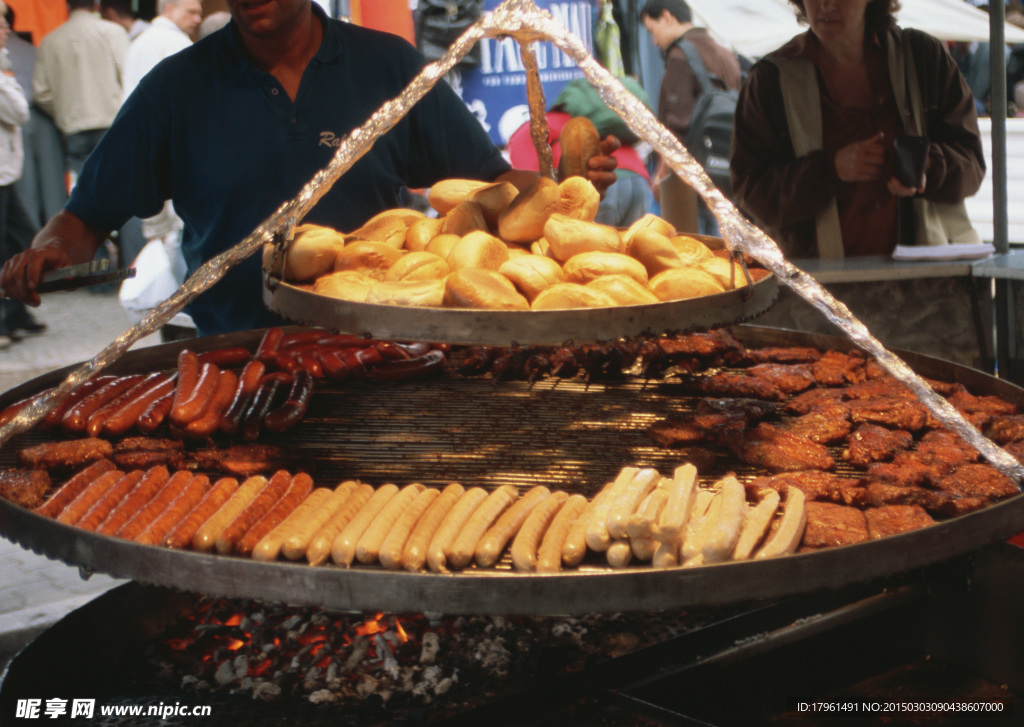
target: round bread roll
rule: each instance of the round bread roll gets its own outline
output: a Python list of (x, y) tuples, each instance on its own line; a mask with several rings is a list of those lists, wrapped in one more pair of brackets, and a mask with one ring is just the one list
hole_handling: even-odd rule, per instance
[(443, 279), (425, 280), (374, 281), (369, 288), (365, 301), (367, 303), (419, 307), (440, 307), (444, 304), (445, 284)]
[(441, 215), (445, 215), (459, 204), (467, 199), (470, 194), (476, 190), (489, 185), (490, 183), (478, 180), (455, 178), (438, 181), (428, 191), (428, 204)]
[(575, 219), (556, 213), (550, 216), (543, 230), (543, 235), (550, 246), (553, 256), (558, 260), (563, 262), (580, 253), (593, 251), (621, 253), (621, 240), (617, 230), (610, 226)]
[(670, 242), (677, 251), (684, 265), (698, 266), (705, 261), (713, 258), (714, 254), (712, 250), (701, 241), (686, 235), (678, 235), (670, 238)]
[(479, 204), (469, 201), (464, 201), (451, 210), (442, 220), (441, 233), (463, 236), (477, 230), (488, 231), (488, 226), (482, 208)]
[(615, 306), (614, 300), (601, 291), (575, 283), (559, 283), (549, 287), (537, 295), (531, 305), (531, 311), (611, 307)]
[(543, 234), (544, 226), (550, 215), (557, 211), (561, 198), (558, 185), (554, 180), (540, 176), (536, 181), (521, 191), (499, 216), (498, 223), (499, 236), (508, 243), (530, 243), (540, 238)]
[[(344, 236), (332, 228), (309, 224), (305, 224), (295, 227), (293, 238), (286, 251), (283, 274), (285, 280), (299, 282), (312, 280), (334, 269), (336, 255), (344, 246)], [(264, 266), (269, 267), (273, 261), (274, 247), (271, 245), (264, 248)]]
[(552, 285), (562, 282), (564, 278), (562, 267), (555, 261), (550, 258), (531, 254), (511, 258), (499, 268), (498, 272), (507, 277), (526, 298), (531, 301), (542, 291)]
[(549, 244), (546, 239), (541, 238), (530, 244), (530, 250), (532, 254), (548, 257), (554, 260), (554, 257)]
[(566, 178), (559, 184), (560, 198), (558, 212), (572, 218), (591, 222), (595, 219), (600, 202), (600, 194), (591, 182), (583, 176), (571, 176)]
[(372, 241), (356, 241), (348, 244), (337, 253), (334, 266), (334, 271), (349, 270), (357, 270), (363, 272), (373, 278), (381, 280), (389, 268), (403, 256), (401, 251), (385, 243)]
[(729, 290), (746, 285), (746, 279), (742, 265), (725, 257), (713, 257), (702, 262), (700, 267), (717, 279), (724, 289)]
[(518, 256), (529, 256), (533, 254), (529, 249), (515, 245), (510, 246), (506, 246), (509, 252), (509, 257), (510, 259), (514, 258)]
[(683, 267), (683, 262), (678, 252), (668, 237), (649, 227), (636, 230), (628, 244), (627, 253), (644, 265), (649, 275), (653, 276), (665, 269)]
[(630, 277), (645, 285), (649, 278), (647, 271), (641, 263), (633, 258), (622, 253), (593, 251), (581, 253), (570, 258), (564, 263), (563, 268), (566, 282), (585, 284), (596, 278), (606, 275), (622, 274)]
[(725, 290), (719, 281), (709, 273), (699, 268), (685, 267), (665, 270), (650, 280), (648, 287), (660, 300), (667, 301), (687, 299), (720, 293)]
[(452, 273), (445, 279), (445, 292), (444, 301), (447, 306), (461, 308), (499, 310), (529, 310), (529, 302), (516, 289), (512, 282), (496, 271), (479, 268), (466, 268)]
[(452, 271), (446, 260), (435, 254), (425, 251), (407, 252), (389, 268), (384, 277), (384, 281), (406, 281), (441, 280)]
[(442, 233), (434, 237), (427, 245), (425, 250), (446, 259), (450, 251), (463, 239), (458, 235)]
[(630, 225), (624, 233), (623, 238), (624, 246), (628, 247), (637, 231), (644, 229), (650, 229), (663, 235), (670, 238), (676, 234), (675, 227), (662, 218), (651, 213), (647, 213)]
[(480, 205), (487, 224), (492, 228), (496, 228), (501, 213), (508, 207), (518, 194), (518, 189), (511, 182), (498, 182), (481, 187), (473, 191), (468, 195), (467, 200)]
[(383, 242), (400, 250), (404, 245), (409, 225), (416, 221), (426, 218), (423, 214), (415, 210), (400, 208), (385, 210), (385, 211), (374, 216), (359, 228), (346, 236), (347, 241), (362, 240)]
[(313, 287), (315, 293), (334, 298), (354, 302), (365, 302), (373, 279), (358, 271), (352, 270), (328, 273), (317, 279)]
[(425, 250), (428, 243), (436, 236), (441, 233), (441, 227), (444, 221), (439, 218), (425, 218), (416, 221), (409, 225), (407, 229), (405, 241), (405, 249), (411, 251), (420, 251)]
[(565, 180), (572, 176), (587, 177), (589, 160), (600, 153), (600, 137), (595, 124), (583, 115), (570, 119), (564, 126), (559, 138), (561, 149), (561, 155), (558, 166), (559, 178)]
[(599, 291), (613, 300), (615, 304), (621, 306), (659, 303), (660, 301), (657, 296), (642, 284), (627, 275), (619, 274), (600, 276), (586, 284), (588, 288)]
[(509, 260), (509, 253), (508, 246), (501, 240), (483, 231), (475, 231), (464, 236), (452, 248), (445, 259), (453, 271), (465, 268), (483, 268), (493, 270), (498, 270), (502, 264)]

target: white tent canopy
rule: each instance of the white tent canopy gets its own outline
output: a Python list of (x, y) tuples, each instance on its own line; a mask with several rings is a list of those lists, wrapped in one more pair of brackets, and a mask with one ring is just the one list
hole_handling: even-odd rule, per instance
[[(695, 24), (709, 29), (722, 43), (734, 48), (737, 52), (751, 58), (757, 58), (777, 48), (807, 28), (797, 23), (793, 6), (785, 0), (687, 0), (693, 11)], [(917, 28), (943, 40), (976, 41), (988, 41), (990, 32), (989, 15), (963, 0), (901, 0), (901, 7), (896, 20), (903, 27)], [(1024, 42), (1024, 30), (1008, 23), (1005, 27), (1005, 38), (1008, 43)]]

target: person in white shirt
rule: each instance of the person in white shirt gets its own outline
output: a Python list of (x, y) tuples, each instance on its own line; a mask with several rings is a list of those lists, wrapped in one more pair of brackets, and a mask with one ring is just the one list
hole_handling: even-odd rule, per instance
[[(182, 222), (175, 212), (172, 203), (168, 200), (159, 214), (141, 221), (145, 245), (133, 262), (137, 270), (137, 280), (124, 283), (120, 291), (120, 302), (134, 322), (185, 280), (186, 265), (180, 249)], [(122, 99), (127, 100), (142, 78), (162, 60), (190, 46), (202, 20), (201, 0), (159, 0), (158, 14), (151, 22), (149, 27), (132, 42), (126, 57)], [(194, 333), (194, 324), (186, 314), (180, 313), (160, 332), (164, 341), (190, 336)]]
[(135, 88), (141, 78), (163, 59), (189, 46), (202, 20), (202, 5), (200, 0), (160, 0), (158, 7), (158, 15), (153, 19), (148, 28), (133, 40), (126, 56), (122, 98), (126, 99)]

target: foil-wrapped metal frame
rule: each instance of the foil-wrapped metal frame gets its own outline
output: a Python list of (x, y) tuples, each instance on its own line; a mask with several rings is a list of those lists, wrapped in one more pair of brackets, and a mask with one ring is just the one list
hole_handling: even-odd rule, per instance
[[(557, 574), (522, 574), (507, 569), (475, 569), (446, 574), (389, 571), (376, 566), (335, 567), (285, 562), (264, 563), (241, 557), (204, 554), (136, 544), (67, 526), (0, 499), (0, 534), (34, 552), (83, 568), (149, 584), (225, 597), (246, 598), (343, 610), (367, 611), (557, 615), (712, 606), (806, 593), (869, 581), (932, 565), (1010, 537), (1024, 529), (1024, 496), (1016, 495), (984, 509), (908, 533), (858, 544), (763, 560), (727, 563), (691, 568), (658, 569), (645, 565), (616, 570), (596, 563)], [(996, 395), (1024, 407), (1024, 389), (978, 371), (925, 356), (903, 354), (919, 373), (934, 379), (961, 382), (977, 395)], [(822, 350), (853, 348), (842, 338), (739, 325), (734, 333), (749, 346), (815, 346)], [(184, 342), (131, 351), (116, 367), (119, 372), (148, 371), (168, 366)], [(50, 385), (64, 372), (54, 372), (0, 395), (0, 407)], [(201, 350), (227, 345), (256, 345), (260, 336), (250, 332), (201, 340)], [(380, 386), (380, 397), (396, 396), (395, 390)], [(394, 425), (396, 442), (402, 437), (400, 423)]]
[[(774, 241), (748, 221), (718, 189), (678, 139), (649, 110), (590, 55), (583, 42), (546, 11), (540, 11), (531, 0), (507, 0), (464, 32), (438, 61), (428, 64), (399, 96), (387, 102), (362, 125), (342, 139), (332, 161), (301, 190), (296, 198), (288, 201), (237, 245), (206, 262), (170, 297), (83, 366), (73, 371), (58, 387), (29, 406), (0, 429), (0, 447), (16, 433), (27, 431), (74, 389), (124, 354), (137, 340), (158, 330), (188, 303), (221, 279), (230, 268), (260, 250), (265, 243), (286, 245), (294, 229), (339, 177), (346, 172), (483, 38), (512, 36), (524, 47), (538, 40), (548, 40), (573, 59), (604, 101), (641, 138), (663, 157), (670, 169), (697, 191), (717, 218), (728, 249), (748, 253), (824, 315), (893, 376), (908, 386), (938, 420), (969, 442), (983, 457), (1021, 486), (1024, 476), (1024, 466), (974, 428), (955, 408), (938, 395), (897, 356), (885, 348), (845, 306), (807, 274), (789, 262)], [(537, 117), (537, 98), (531, 99), (531, 115)], [(530, 134), (537, 140), (537, 128)], [(536, 72), (536, 64), (526, 64)]]

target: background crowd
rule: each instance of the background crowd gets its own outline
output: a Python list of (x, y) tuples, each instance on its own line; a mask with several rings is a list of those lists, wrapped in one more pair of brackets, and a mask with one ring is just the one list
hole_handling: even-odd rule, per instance
[[(765, 59), (743, 58), (696, 24), (684, 0), (654, 0), (638, 3), (602, 0), (594, 22), (641, 29), (636, 33), (598, 33), (598, 55), (680, 140), (686, 140), (702, 91), (701, 77), (738, 98), (732, 165), (733, 197), (743, 211), (778, 238), (787, 253), (797, 257), (887, 254), (908, 238), (907, 221), (920, 214), (909, 200), (955, 205), (976, 190), (985, 172), (976, 119), (991, 109), (990, 59), (994, 51), (1005, 55), (1011, 115), (1024, 112), (1024, 45), (994, 50), (986, 43), (943, 43), (900, 31), (893, 18), (899, 4), (888, 0), (790, 0), (808, 31)], [(11, 0), (0, 8), (0, 170), (0, 262), (27, 248), (36, 232), (63, 207), (83, 165), (137, 84), (157, 63), (228, 23), (223, 1), (180, 0), (67, 0), (67, 5)], [(608, 110), (586, 82), (574, 82), (550, 104), (548, 119), (557, 156), (558, 131), (574, 115), (593, 117), (602, 132), (619, 136), (617, 183), (607, 191), (599, 220), (624, 227), (647, 212), (658, 212), (680, 230), (717, 235), (717, 224), (700, 199)], [(159, 214), (124, 224), (96, 254), (122, 266), (137, 262), (140, 276), (122, 291), (122, 303), (136, 316), (167, 296), (185, 277), (180, 247), (182, 222), (169, 201)], [(893, 141), (900, 136), (924, 136), (931, 142), (922, 176), (908, 185), (896, 182)], [(45, 329), (17, 299), (0, 300), (0, 348)], [(664, 71), (657, 94), (645, 92), (633, 61), (646, 47), (660, 53)], [(534, 169), (537, 161), (524, 126), (508, 137), (505, 152), (516, 168)], [(816, 104), (816, 130), (794, 129), (790, 108), (795, 99)], [(1024, 8), (1015, 0), (1007, 4), (1007, 21), (1024, 26)], [(183, 314), (164, 333), (189, 335), (192, 322)], [(908, 83), (903, 58), (917, 59), (917, 76)], [(408, 16), (395, 19), (396, 31), (408, 37)], [(913, 94), (924, 106), (914, 127)], [(892, 47), (900, 60), (899, 75), (891, 65)], [(26, 16), (19, 24), (17, 5), (22, 4)], [(617, 48), (599, 47), (610, 36)]]

